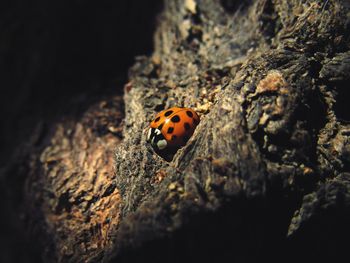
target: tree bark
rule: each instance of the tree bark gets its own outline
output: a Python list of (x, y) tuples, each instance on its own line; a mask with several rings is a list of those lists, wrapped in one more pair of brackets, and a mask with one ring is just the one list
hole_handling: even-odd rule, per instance
[[(112, 96), (93, 105), (78, 119), (58, 121), (45, 131), (38, 128), (25, 152), (14, 160), (9, 171), (25, 181), (24, 196), (22, 204), (25, 221), (33, 239), (38, 240), (45, 262), (138, 262), (142, 261), (165, 262), (230, 260), (236, 262), (255, 262), (262, 258), (276, 261), (288, 255), (283, 261), (292, 262), (301, 258), (333, 259), (342, 255), (346, 246), (341, 240), (349, 235), (350, 203), (350, 129), (347, 102), (350, 97), (347, 85), (350, 78), (350, 4), (347, 0), (312, 1), (263, 0), (247, 1), (172, 0), (164, 2), (164, 8), (158, 18), (152, 55), (139, 57), (129, 73), (129, 82), (125, 85), (123, 96)], [(157, 155), (146, 141), (146, 130), (155, 113), (173, 106), (191, 107), (200, 114), (201, 121), (189, 142), (168, 161)]]

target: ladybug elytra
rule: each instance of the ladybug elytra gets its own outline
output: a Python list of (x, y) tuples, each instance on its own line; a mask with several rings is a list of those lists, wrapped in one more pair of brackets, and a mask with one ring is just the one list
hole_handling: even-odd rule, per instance
[(186, 144), (189, 139), (192, 135), (196, 127), (199, 123), (200, 119), (197, 113), (193, 110), (189, 108), (172, 107), (157, 114), (155, 118), (151, 123), (148, 132), (147, 137), (147, 141), (151, 143), (152, 147), (157, 151), (175, 151)]

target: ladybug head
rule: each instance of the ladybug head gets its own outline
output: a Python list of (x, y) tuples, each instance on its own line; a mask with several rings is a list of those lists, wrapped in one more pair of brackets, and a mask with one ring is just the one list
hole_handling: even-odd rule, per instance
[(166, 148), (168, 144), (166, 140), (161, 131), (161, 130), (154, 128), (149, 128), (147, 136), (147, 142), (149, 142), (152, 146), (155, 149), (160, 151), (165, 149)]

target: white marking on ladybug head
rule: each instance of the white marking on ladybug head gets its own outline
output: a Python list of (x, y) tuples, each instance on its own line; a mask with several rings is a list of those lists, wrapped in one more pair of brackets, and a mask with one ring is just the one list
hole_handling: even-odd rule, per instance
[(162, 149), (166, 148), (167, 144), (167, 142), (165, 139), (161, 139), (163, 140), (159, 140), (157, 143), (157, 146), (159, 150), (164, 150)]
[(149, 128), (148, 130), (147, 137), (147, 141), (150, 141), (151, 138), (152, 128)]
[(155, 133), (156, 135), (160, 135), (161, 133), (162, 132), (158, 129), (155, 129)]

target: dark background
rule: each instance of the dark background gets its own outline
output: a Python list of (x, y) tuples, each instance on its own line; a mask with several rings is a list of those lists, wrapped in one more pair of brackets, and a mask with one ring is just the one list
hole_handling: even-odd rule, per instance
[(87, 100), (114, 93), (118, 93), (127, 79), (127, 70), (133, 64), (135, 56), (148, 54), (152, 53), (153, 37), (157, 13), (161, 10), (161, 1), (112, 0), (92, 1), (65, 0), (61, 1), (56, 0), (52, 1), (36, 0), (31, 1), (19, 0), (7, 0), (0, 3), (0, 68), (1, 76), (0, 80), (1, 94), (0, 113), (1, 119), (0, 140), (1, 158), (3, 164), (11, 151), (14, 142), (29, 134), (37, 119), (51, 119), (55, 116), (61, 116), (72, 111), (69, 106), (74, 107), (83, 104)]
[[(123, 86), (127, 81), (128, 68), (134, 63), (135, 56), (148, 55), (152, 52), (153, 38), (157, 15), (162, 9), (161, 1), (115, 0), (94, 1), (90, 0), (31, 0), (5, 0), (0, 3), (0, 149), (0, 204), (1, 208), (0, 227), (0, 262), (40, 262), (40, 252), (35, 249), (36, 240), (28, 240), (29, 233), (21, 227), (21, 219), (14, 208), (17, 200), (9, 200), (7, 190), (8, 178), (5, 180), (2, 172), (9, 166), (13, 153), (22, 151), (23, 144), (29, 140), (33, 130), (39, 125), (44, 125), (62, 118), (72, 118), (84, 112), (87, 107), (104, 96), (122, 94)], [(6, 177), (12, 177), (9, 172)], [(15, 178), (11, 183), (16, 184)]]

